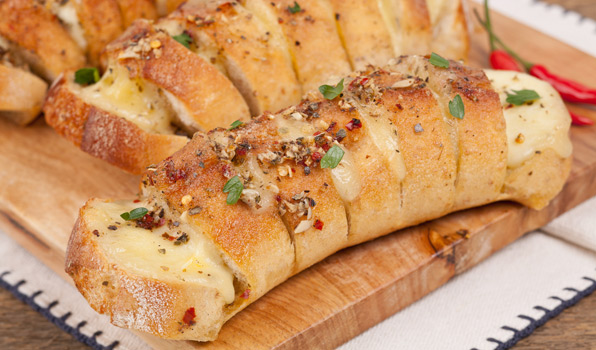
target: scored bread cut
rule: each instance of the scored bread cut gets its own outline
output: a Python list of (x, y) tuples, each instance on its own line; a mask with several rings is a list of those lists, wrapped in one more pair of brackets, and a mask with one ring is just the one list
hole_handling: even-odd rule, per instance
[[(141, 193), (138, 202), (92, 199), (82, 208), (68, 245), (66, 270), (94, 309), (109, 315), (114, 324), (170, 339), (214, 340), (224, 322), (284, 280), (341, 249), (459, 210), (501, 200), (512, 200), (536, 209), (543, 208), (561, 189), (569, 173), (571, 161), (570, 118), (560, 97), (547, 83), (518, 72), (488, 71), (467, 67), (451, 60), (449, 68), (436, 68), (423, 56), (410, 56), (391, 61), (389, 65), (346, 77), (343, 93), (330, 100), (312, 91), (298, 104), (274, 113), (266, 113), (231, 130), (220, 128), (207, 133), (196, 133), (186, 146), (146, 172), (141, 181)], [(508, 105), (505, 98), (510, 89), (536, 89), (541, 100), (519, 106)], [(454, 99), (459, 94), (466, 109), (462, 120), (444, 112), (445, 99)]]

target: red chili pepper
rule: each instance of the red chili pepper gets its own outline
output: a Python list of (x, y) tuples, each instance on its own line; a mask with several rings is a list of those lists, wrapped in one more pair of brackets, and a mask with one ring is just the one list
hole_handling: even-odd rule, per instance
[(581, 115), (576, 114), (570, 111), (569, 111), (572, 121), (573, 124), (575, 125), (582, 126), (593, 125), (594, 123), (594, 121), (593, 120)]
[[(500, 45), (510, 58), (514, 59), (520, 63), (528, 70), (530, 74), (540, 79), (550, 83), (560, 94), (563, 99), (568, 102), (593, 104), (596, 105), (596, 89), (589, 88), (580, 83), (556, 75), (547, 70), (544, 66), (533, 64), (525, 60), (504, 44), (502, 40), (494, 34), (491, 24), (488, 4), (488, 0), (484, 0), (484, 4), (485, 20), (482, 19), (476, 10), (474, 12), (482, 26), (485, 28), (489, 35), (490, 48), (492, 53), (499, 52), (496, 49), (496, 44)], [(491, 52), (491, 64), (493, 64), (493, 55)], [(497, 56), (499, 57), (504, 59), (504, 56)]]
[[(596, 91), (590, 91), (590, 89), (576, 82), (573, 82), (569, 80), (553, 74), (545, 67), (541, 65), (532, 65), (529, 71), (530, 74), (542, 80), (550, 83), (560, 94), (565, 101), (579, 103), (596, 104)], [(577, 89), (578, 85), (582, 87), (582, 89)]]
[(510, 55), (506, 51), (502, 50), (495, 50), (491, 52), (489, 59), (492, 68), (500, 70), (504, 70), (517, 71), (521, 72), (522, 71), (520, 67), (518, 62)]

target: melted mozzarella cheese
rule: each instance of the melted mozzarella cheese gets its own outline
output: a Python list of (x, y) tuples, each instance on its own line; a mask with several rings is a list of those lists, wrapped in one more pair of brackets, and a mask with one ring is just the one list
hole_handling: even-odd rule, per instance
[(85, 50), (87, 46), (87, 41), (84, 34), (84, 31), (79, 20), (77, 11), (72, 1), (62, 2), (64, 1), (54, 1), (51, 5), (50, 9), (52, 13), (58, 17), (65, 26), (68, 32), (80, 48)]
[[(360, 115), (367, 126), (369, 135), (375, 145), (386, 158), (391, 172), (396, 175), (400, 181), (404, 179), (406, 175), (406, 168), (402, 153), (399, 149), (399, 139), (396, 127), (390, 120), (381, 116), (374, 117), (363, 111)], [(363, 106), (365, 111), (367, 109)]]
[[(530, 158), (538, 151), (552, 149), (563, 158), (570, 157), (572, 150), (572, 146), (568, 134), (570, 126), (570, 117), (566, 107), (559, 95), (550, 84), (523, 73), (505, 71), (485, 70), (486, 74), (491, 81), (494, 88), (499, 94), (504, 109), (508, 146), (508, 167), (513, 168), (520, 166), (523, 162)], [(539, 99), (530, 104), (509, 107), (509, 103), (506, 102), (508, 92), (513, 94), (513, 90), (525, 90), (523, 89), (534, 90), (540, 95)]]
[(173, 113), (165, 98), (161, 95), (158, 87), (139, 78), (131, 79), (125, 67), (119, 66), (110, 67), (99, 82), (79, 90), (80, 95), (86, 102), (126, 119), (148, 132), (163, 134), (170, 134), (174, 132), (172, 125)]
[(345, 153), (338, 166), (331, 170), (331, 173), (334, 185), (343, 201), (350, 202), (354, 200), (359, 194), (361, 190), (361, 180), (354, 163), (353, 158), (350, 152), (342, 147)]
[[(87, 219), (91, 226), (91, 230), (97, 229), (99, 233), (97, 240), (99, 245), (110, 261), (120, 266), (124, 269), (148, 278), (189, 282), (213, 288), (220, 292), (226, 303), (233, 303), (235, 296), (235, 292), (233, 284), (234, 276), (224, 263), (215, 245), (202, 233), (192, 227), (184, 220), (180, 220), (179, 226), (169, 230), (167, 225), (151, 230), (138, 227), (132, 222), (124, 221), (120, 216), (122, 212), (127, 212), (136, 207), (147, 207), (147, 203), (133, 203), (129, 201), (120, 201), (116, 202), (98, 202), (88, 213)], [(182, 233), (186, 233), (190, 239), (186, 242), (175, 246), (174, 242), (162, 237), (165, 232), (175, 237)], [(116, 230), (107, 229), (112, 225), (117, 226)]]

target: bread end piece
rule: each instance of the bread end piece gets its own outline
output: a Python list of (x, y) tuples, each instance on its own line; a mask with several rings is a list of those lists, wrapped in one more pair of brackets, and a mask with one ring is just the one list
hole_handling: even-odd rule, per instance
[(72, 278), (77, 288), (87, 300), (92, 308), (100, 313), (109, 315), (112, 323), (120, 327), (143, 331), (165, 339), (210, 341), (215, 339), (222, 325), (228, 317), (226, 307), (222, 307), (222, 297), (216, 289), (185, 281), (145, 276), (127, 265), (115, 263), (108, 256), (100, 244), (101, 222), (95, 220), (93, 213), (96, 205), (102, 201), (92, 198), (81, 209), (69, 241), (66, 254), (65, 270)]
[(2, 64), (0, 64), (0, 117), (6, 118), (19, 125), (26, 125), (36, 119), (40, 112), (48, 85), (41, 79), (31, 73), (21, 69)]

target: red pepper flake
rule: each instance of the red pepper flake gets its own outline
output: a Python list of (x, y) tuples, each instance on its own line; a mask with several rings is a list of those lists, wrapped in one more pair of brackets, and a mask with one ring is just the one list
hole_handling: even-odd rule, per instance
[(323, 148), (325, 151), (326, 152), (331, 148), (328, 144), (324, 144), (320, 147)]
[(99, 232), (96, 228), (94, 231), (93, 229), (93, 234), (98, 237), (100, 236)]
[(247, 154), (247, 150), (246, 149), (242, 147), (238, 147), (236, 151), (236, 155), (241, 156), (245, 156)]
[(359, 82), (361, 86), (365, 85), (369, 80), (369, 78), (365, 78), (367, 77), (364, 78)]
[(163, 238), (169, 240), (169, 241), (173, 241), (177, 238), (173, 236), (171, 236), (167, 233), (166, 233), (162, 234), (162, 236)]
[(358, 129), (362, 127), (362, 124), (360, 120), (356, 118), (352, 118), (351, 121), (346, 124), (346, 129), (350, 130), (348, 131), (353, 131), (354, 129)]
[(277, 202), (281, 202), (282, 199), (280, 195), (276, 195), (275, 198)]
[(403, 110), (403, 106), (401, 104), (397, 103), (396, 106), (399, 110)]
[(158, 227), (160, 227), (164, 225), (166, 221), (164, 218), (160, 218), (156, 225)]
[(322, 159), (322, 155), (318, 152), (314, 152), (311, 157), (314, 160), (312, 161), (318, 162)]
[(195, 309), (196, 308), (192, 307), (188, 309), (187, 309), (182, 319), (184, 323), (190, 326), (191, 326), (197, 323), (194, 321), (196, 317)]
[(331, 133), (337, 124), (335, 121), (332, 121), (329, 126), (327, 130), (326, 131), (327, 133)]
[(140, 219), (136, 221), (137, 226), (141, 227), (142, 228), (150, 230), (156, 226), (155, 223), (153, 216), (148, 213), (149, 214), (146, 214)]
[(227, 178), (231, 178), (233, 174), (232, 169), (232, 167), (228, 164), (223, 164), (221, 168), (223, 176)]
[(166, 175), (168, 179), (172, 182), (175, 182), (179, 180), (184, 179), (186, 178), (186, 174), (184, 170), (182, 169), (176, 169), (173, 162), (171, 161), (170, 161), (166, 163), (165, 168)]
[(314, 136), (316, 136), (322, 134), (324, 133), (320, 131), (316, 131), (313, 135)]
[(132, 202), (134, 203), (138, 203), (141, 201), (138, 199), (136, 199)]
[(318, 230), (322, 230), (324, 225), (325, 224), (321, 221), (322, 220), (316, 219), (313, 225), (314, 228)]
[(250, 289), (246, 289), (240, 297), (240, 298), (247, 299), (249, 298), (251, 290)]

